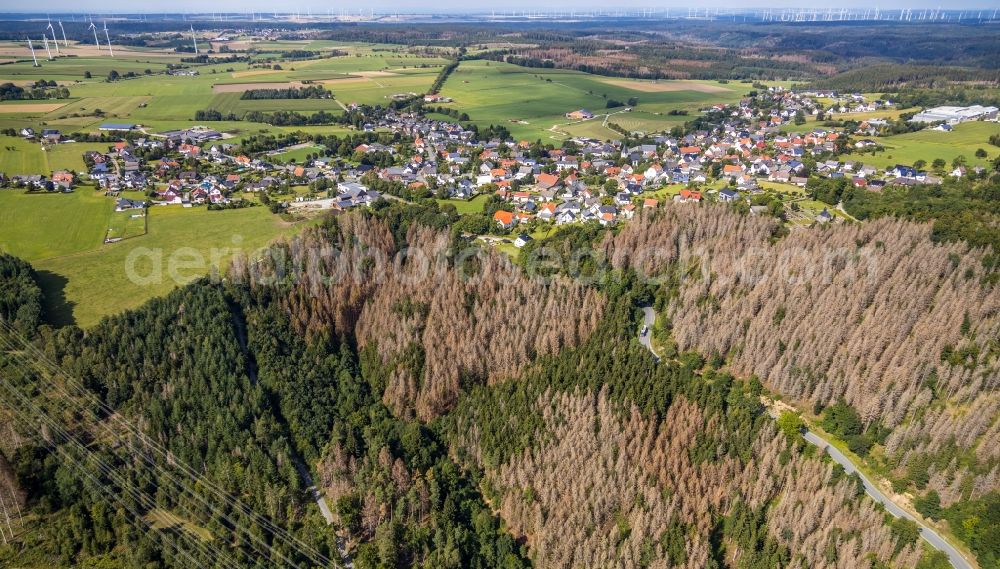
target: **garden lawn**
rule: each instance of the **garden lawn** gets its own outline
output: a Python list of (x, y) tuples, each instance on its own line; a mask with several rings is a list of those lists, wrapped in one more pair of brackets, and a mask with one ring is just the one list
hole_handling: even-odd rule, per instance
[(489, 196), (484, 194), (480, 194), (469, 200), (455, 199), (439, 199), (437, 200), (440, 205), (449, 204), (455, 206), (458, 214), (463, 215), (469, 214), (482, 213), (484, 204)]

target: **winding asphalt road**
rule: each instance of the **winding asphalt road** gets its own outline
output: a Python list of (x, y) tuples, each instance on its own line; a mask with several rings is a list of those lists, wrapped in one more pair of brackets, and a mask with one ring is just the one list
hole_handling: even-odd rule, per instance
[(974, 567), (961, 555), (962, 554), (931, 528), (899, 506), (874, 485), (869, 478), (858, 469), (852, 461), (837, 448), (813, 432), (806, 430), (803, 435), (805, 440), (825, 451), (834, 461), (841, 465), (848, 474), (857, 473), (862, 481), (865, 491), (870, 497), (884, 506), (887, 511), (897, 518), (909, 519), (917, 524), (921, 535), (930, 545), (946, 554), (954, 567), (958, 569), (970, 569)]
[[(945, 553), (953, 566), (957, 569), (973, 569), (973, 565), (966, 560), (961, 553), (931, 528), (899, 506), (875, 486), (869, 478), (859, 470), (852, 460), (820, 436), (810, 431), (806, 430), (803, 435), (806, 441), (822, 449), (836, 462), (841, 465), (848, 474), (857, 473), (862, 481), (866, 494), (879, 503), (891, 514), (897, 518), (901, 517), (913, 521), (918, 525), (920, 534), (932, 547)], [(647, 348), (659, 362), (660, 356), (654, 351), (650, 340), (656, 315), (654, 310), (650, 307), (643, 307), (643, 324), (648, 327), (649, 331), (645, 336), (639, 335), (638, 339), (641, 344)]]

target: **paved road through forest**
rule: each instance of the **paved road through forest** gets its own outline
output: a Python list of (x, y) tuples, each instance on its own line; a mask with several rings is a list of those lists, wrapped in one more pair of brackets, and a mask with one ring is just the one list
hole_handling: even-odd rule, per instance
[(972, 569), (972, 565), (963, 557), (959, 551), (932, 529), (928, 527), (894, 502), (877, 487), (871, 481), (865, 474), (860, 471), (852, 461), (837, 448), (821, 437), (807, 429), (804, 434), (805, 440), (825, 450), (832, 459), (843, 467), (847, 473), (857, 473), (862, 481), (865, 491), (870, 497), (884, 506), (886, 510), (896, 517), (901, 517), (915, 522), (918, 526), (922, 537), (935, 548), (945, 553), (948, 557), (952, 565), (958, 569)]
[[(896, 517), (901, 517), (915, 522), (918, 526), (921, 536), (933, 547), (945, 553), (953, 566), (957, 569), (973, 569), (972, 564), (967, 561), (959, 551), (932, 529), (906, 511), (876, 487), (868, 477), (857, 468), (850, 458), (817, 434), (807, 430), (803, 435), (806, 441), (824, 450), (832, 459), (843, 467), (847, 473), (857, 473), (862, 481), (866, 493), (873, 499), (884, 506), (887, 511)], [(654, 350), (651, 343), (652, 330), (656, 315), (654, 310), (650, 307), (643, 307), (643, 325), (648, 327), (648, 332), (644, 337), (640, 332), (639, 342), (650, 351), (659, 362), (660, 358)]]
[[(318, 505), (319, 509), (327, 524), (329, 525), (334, 523), (334, 516), (327, 503), (324, 494), (313, 482), (311, 475), (308, 470), (302, 462), (296, 460), (295, 465), (301, 477), (307, 486), (307, 490)], [(341, 537), (336, 535), (336, 545), (341, 558), (341, 566), (345, 569), (353, 569), (354, 565), (347, 549), (347, 542)]]

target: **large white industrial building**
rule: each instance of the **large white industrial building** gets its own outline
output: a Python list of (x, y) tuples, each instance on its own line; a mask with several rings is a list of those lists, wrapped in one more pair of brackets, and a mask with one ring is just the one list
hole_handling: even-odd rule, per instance
[(998, 114), (998, 107), (988, 106), (974, 105), (965, 107), (951, 106), (941, 106), (925, 110), (915, 115), (911, 118), (911, 122), (945, 122), (949, 124), (956, 124), (968, 121), (977, 120), (992, 120), (997, 118)]

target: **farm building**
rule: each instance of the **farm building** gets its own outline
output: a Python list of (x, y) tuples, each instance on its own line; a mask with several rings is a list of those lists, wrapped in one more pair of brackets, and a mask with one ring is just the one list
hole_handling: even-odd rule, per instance
[(136, 124), (126, 123), (105, 123), (99, 126), (99, 131), (131, 131), (136, 128)]

